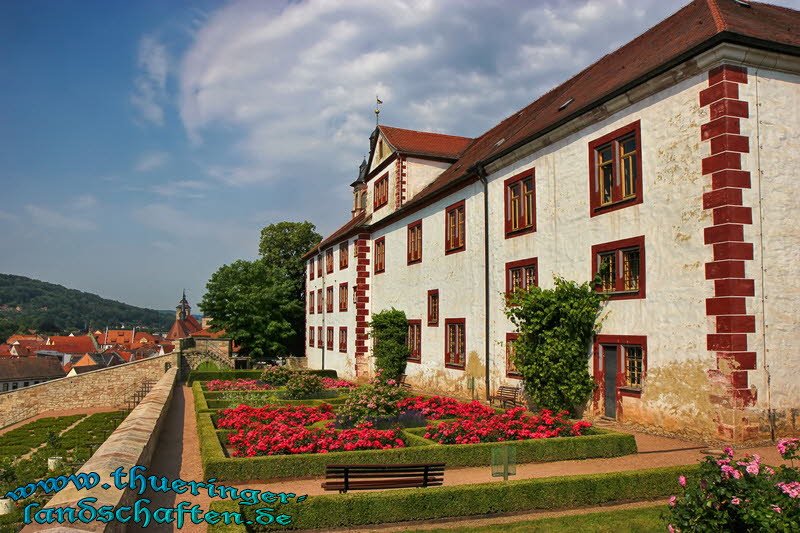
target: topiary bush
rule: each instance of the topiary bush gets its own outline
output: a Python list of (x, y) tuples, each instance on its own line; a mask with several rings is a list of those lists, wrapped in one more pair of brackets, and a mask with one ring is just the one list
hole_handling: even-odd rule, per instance
[(381, 375), (384, 380), (399, 379), (400, 375), (404, 374), (409, 353), (407, 344), (408, 322), (404, 312), (393, 308), (374, 314), (370, 325), (372, 338), (375, 339), (373, 350), (376, 368), (381, 371)]
[(343, 406), (337, 409), (337, 423), (343, 426), (351, 426), (399, 415), (401, 410), (397, 403), (406, 398), (406, 391), (395, 379), (384, 380), (382, 375), (382, 371), (378, 370), (377, 374), (368, 384), (350, 390)]
[(302, 373), (297, 373), (288, 379), (286, 383), (285, 397), (289, 399), (298, 399), (311, 398), (320, 395), (325, 389), (322, 379), (318, 376), (312, 374)]

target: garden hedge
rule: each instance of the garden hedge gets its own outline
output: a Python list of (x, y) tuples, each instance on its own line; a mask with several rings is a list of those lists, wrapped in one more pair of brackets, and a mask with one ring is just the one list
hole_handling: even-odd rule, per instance
[[(218, 379), (225, 380), (245, 379), (258, 380), (263, 373), (263, 370), (222, 370), (220, 371), (191, 371), (187, 379), (187, 385), (191, 386), (196, 381), (209, 381)], [(318, 375), (321, 377), (327, 377), (337, 379), (338, 377), (336, 370), (327, 369), (325, 370), (307, 370), (309, 373)]]
[[(255, 510), (248, 506), (238, 506), (236, 502), (220, 501), (212, 503), (211, 509), (218, 512), (226, 511), (241, 512), (254, 523), (246, 525), (247, 531), (256, 532), (280, 529), (324, 529), (382, 523), (519, 512), (543, 509), (556, 509), (599, 504), (624, 500), (650, 499), (668, 496), (678, 490), (678, 476), (696, 469), (695, 464), (651, 469), (583, 475), (541, 478), (428, 488), (311, 496), (303, 502), (278, 505), (274, 514), (284, 513), (292, 516), (292, 523), (288, 526), (258, 525), (255, 521)], [(238, 528), (228, 527), (226, 531), (233, 532)], [(285, 490), (291, 490), (291, 485), (287, 485)]]
[(326, 464), (379, 464), (445, 462), (451, 467), (462, 466), (486, 466), (491, 464), (491, 448), (507, 444), (517, 446), (517, 463), (538, 462), (621, 456), (637, 452), (634, 435), (595, 429), (594, 434), (578, 437), (563, 437), (548, 439), (535, 439), (502, 443), (490, 443), (455, 445), (441, 445), (420, 436), (420, 432), (424, 433), (424, 428), (402, 430), (409, 447), (383, 450), (370, 450), (326, 453), (233, 458), (226, 457), (220, 439), (226, 432), (218, 432), (213, 426), (211, 414), (206, 413), (199, 415), (198, 430), (201, 442), (201, 452), (205, 479), (231, 480), (280, 479), (324, 476)]

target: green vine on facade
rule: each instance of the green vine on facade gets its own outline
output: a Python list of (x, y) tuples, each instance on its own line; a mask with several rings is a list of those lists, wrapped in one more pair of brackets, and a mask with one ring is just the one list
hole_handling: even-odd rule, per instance
[(525, 290), (519, 290), (507, 297), (506, 315), (517, 328), (519, 334), (513, 345), (513, 361), (523, 378), (526, 392), (538, 408), (544, 408), (556, 411), (566, 410), (573, 414), (580, 410), (590, 398), (595, 386), (588, 368), (588, 358), (594, 335), (599, 332), (601, 307), (607, 296), (595, 290), (599, 276), (592, 281), (581, 284), (554, 276), (554, 286), (551, 290), (535, 287)]
[(384, 310), (373, 315), (370, 325), (372, 337), (374, 341), (373, 353), (376, 369), (382, 370), (381, 378), (385, 380), (396, 379), (404, 373), (409, 353), (407, 344), (408, 324), (405, 312), (393, 308), (389, 310)]

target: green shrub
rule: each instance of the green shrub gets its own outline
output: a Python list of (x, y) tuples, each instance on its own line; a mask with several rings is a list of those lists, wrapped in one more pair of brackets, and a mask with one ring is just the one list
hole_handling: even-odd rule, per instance
[(634, 435), (595, 430), (596, 434), (578, 437), (569, 437), (516, 441), (505, 443), (491, 443), (456, 445), (442, 445), (423, 438), (424, 428), (402, 430), (409, 447), (383, 450), (372, 450), (284, 456), (265, 456), (250, 458), (226, 458), (220, 439), (226, 433), (215, 431), (210, 414), (202, 414), (198, 423), (205, 478), (225, 480), (279, 479), (324, 476), (326, 464), (382, 464), (444, 462), (451, 466), (487, 466), (491, 464), (491, 449), (507, 444), (517, 446), (517, 461), (521, 463), (622, 456), (637, 452)]
[(393, 308), (389, 310), (384, 310), (374, 314), (370, 323), (371, 335), (375, 340), (373, 351), (375, 359), (375, 365), (384, 380), (399, 379), (400, 375), (404, 374), (409, 353), (407, 344), (408, 322), (404, 312)]
[(340, 421), (353, 425), (382, 418), (397, 416), (400, 412), (398, 402), (406, 397), (406, 390), (393, 380), (383, 380), (380, 375), (372, 379), (369, 383), (350, 390), (342, 407), (336, 410)]
[(311, 398), (321, 393), (325, 390), (323, 384), (322, 378), (316, 375), (304, 373), (297, 373), (289, 378), (286, 383), (286, 388), (285, 393), (287, 399), (298, 399)]
[(277, 386), (285, 385), (292, 377), (303, 372), (299, 369), (292, 369), (286, 366), (268, 365), (263, 371), (260, 380)]
[[(553, 477), (428, 488), (356, 493), (340, 495), (313, 496), (301, 503), (278, 505), (275, 514), (284, 513), (292, 516), (291, 529), (328, 529), (380, 523), (492, 514), (593, 505), (621, 500), (658, 498), (667, 495), (677, 486), (676, 477), (687, 466), (585, 475)], [(252, 532), (273, 530), (277, 528), (255, 523), (255, 510), (243, 505), (239, 510), (253, 523), (246, 526)], [(229, 501), (216, 509), (235, 510)]]
[[(217, 379), (226, 380), (247, 379), (258, 380), (262, 378), (263, 370), (223, 370), (221, 371), (191, 371), (187, 379), (187, 385), (190, 386), (197, 381), (203, 382), (210, 381)], [(324, 377), (338, 378), (336, 370), (328, 369), (323, 370), (306, 370), (306, 372)]]

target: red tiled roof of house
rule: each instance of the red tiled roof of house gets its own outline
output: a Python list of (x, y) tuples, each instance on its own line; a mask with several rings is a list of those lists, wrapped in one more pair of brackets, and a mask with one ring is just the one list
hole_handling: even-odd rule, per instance
[(175, 345), (172, 343), (162, 343), (158, 345), (163, 348), (165, 354), (173, 353)]
[(303, 259), (305, 260), (330, 244), (332, 244), (346, 236), (365, 222), (366, 214), (363, 212), (350, 220), (322, 241), (316, 246), (304, 254)]
[(192, 315), (183, 320), (176, 319), (167, 335), (167, 340), (174, 340), (191, 336), (191, 334), (202, 329), (201, 325), (199, 323)]
[(209, 328), (205, 328), (193, 333), (192, 332), (192, 337), (222, 338), (226, 336), (226, 331), (223, 329), (215, 332), (210, 330)]
[(73, 364), (71, 363), (67, 363), (63, 365), (62, 368), (65, 374), (69, 373), (73, 366)]
[(92, 337), (88, 335), (82, 336), (53, 336), (49, 338), (49, 342), (46, 349), (50, 349), (64, 353), (69, 353), (73, 354), (94, 352), (97, 348)]
[(414, 154), (443, 157), (449, 159), (456, 159), (464, 150), (472, 140), (471, 138), (435, 133), (416, 131), (380, 125), (378, 127), (392, 147), (397, 151), (409, 154)]
[(147, 344), (156, 342), (156, 337), (149, 333), (140, 331), (135, 333), (134, 340), (134, 344)]
[(25, 341), (44, 342), (45, 339), (35, 334), (31, 335), (17, 334), (13, 334), (7, 339), (6, 344), (12, 344), (16, 341)]
[[(800, 55), (800, 12), (782, 7), (754, 2), (748, 8), (730, 0), (694, 0), (674, 14), (615, 51), (606, 55), (570, 79), (550, 91), (526, 107), (507, 118), (470, 143), (459, 159), (399, 211), (404, 212), (425, 201), (436, 193), (466, 177), (472, 167), (479, 163), (485, 164), (530, 141), (563, 123), (578, 117), (597, 106), (695, 54), (725, 41), (734, 41), (741, 35), (754, 45), (775, 43), (783, 49)], [(571, 103), (563, 110), (558, 109), (571, 98)]]
[(0, 380), (7, 381), (14, 381), (34, 379), (53, 379), (63, 377), (65, 374), (60, 363), (57, 359), (48, 357), (27, 357), (25, 358), (18, 358), (0, 359)]
[(122, 344), (131, 343), (133, 338), (133, 330), (127, 330), (123, 329), (121, 330), (108, 330), (106, 334), (102, 335), (98, 341), (101, 344)]

